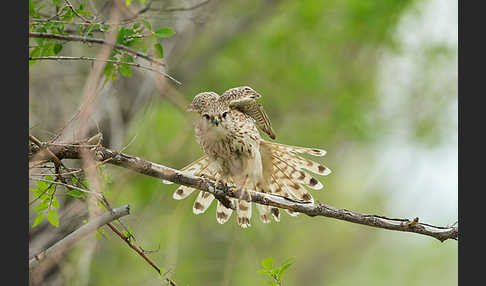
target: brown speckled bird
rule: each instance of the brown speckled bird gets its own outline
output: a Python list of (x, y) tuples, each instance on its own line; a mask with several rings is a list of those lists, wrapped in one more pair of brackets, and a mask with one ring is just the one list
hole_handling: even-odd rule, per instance
[[(317, 174), (326, 175), (331, 172), (327, 167), (298, 155), (304, 153), (316, 156), (324, 156), (326, 151), (319, 149), (291, 146), (270, 142), (262, 139), (256, 127), (267, 133), (270, 138), (276, 139), (269, 120), (262, 107), (256, 100), (262, 96), (251, 88), (245, 86), (229, 89), (220, 96), (213, 92), (205, 92), (197, 94), (187, 110), (199, 113), (201, 117), (195, 121), (195, 129), (196, 139), (206, 155), (180, 170), (196, 176), (202, 175), (233, 186), (238, 190), (246, 191), (250, 190), (278, 195), (308, 202), (313, 202), (313, 198), (304, 186), (317, 190), (323, 187), (319, 181), (305, 171), (310, 171)], [(231, 199), (237, 207), (237, 221), (240, 226), (245, 228), (250, 226), (251, 210), (251, 203), (244, 200)], [(215, 198), (211, 193), (200, 191), (193, 206), (193, 213), (198, 214), (205, 212)], [(257, 204), (262, 223), (270, 223), (270, 213), (276, 221), (280, 221), (280, 213), (278, 208)], [(222, 224), (228, 220), (233, 211), (218, 201), (216, 212), (216, 220)], [(195, 189), (181, 185), (174, 193), (173, 198), (178, 200), (183, 199), (190, 195)], [(295, 216), (297, 213), (286, 210), (290, 215)]]

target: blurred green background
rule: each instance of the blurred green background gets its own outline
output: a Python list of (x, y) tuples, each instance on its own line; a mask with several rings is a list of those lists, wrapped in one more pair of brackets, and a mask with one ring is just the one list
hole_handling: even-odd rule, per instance
[[(328, 177), (320, 177), (325, 189), (312, 192), (315, 199), (334, 206), (360, 212), (407, 218), (419, 217), (421, 221), (436, 225), (448, 225), (457, 219), (457, 1), (393, 1), (331, 0), (327, 1), (213, 1), (203, 17), (193, 24), (202, 26), (196, 35), (169, 59), (169, 72), (184, 83), (177, 89), (188, 102), (200, 91), (211, 90), (220, 93), (234, 86), (249, 85), (262, 95), (261, 101), (271, 120), (279, 143), (320, 148), (329, 151), (320, 161), (333, 171)], [(234, 214), (224, 226), (215, 221), (215, 202), (204, 215), (195, 216), (191, 212), (195, 194), (180, 202), (171, 199), (175, 186), (116, 167), (107, 166), (112, 178), (108, 193), (109, 201), (115, 206), (130, 203), (131, 215), (122, 219), (134, 232), (138, 244), (148, 250), (158, 250), (148, 255), (180, 285), (265, 285), (267, 278), (257, 273), (262, 259), (272, 256), (277, 264), (290, 257), (296, 260), (283, 277), (283, 285), (457, 285), (457, 241), (441, 242), (429, 237), (372, 228), (326, 218), (301, 215), (295, 218), (282, 213), (281, 222), (264, 225), (254, 215), (250, 229), (238, 228)], [(186, 114), (154, 91), (128, 124), (122, 138), (122, 147), (131, 142), (124, 152), (174, 168), (181, 168), (203, 155), (195, 140), (192, 124)], [(114, 235), (109, 239), (98, 239), (88, 266), (80, 267), (88, 247), (88, 242), (79, 243), (64, 263), (62, 274), (68, 285), (161, 285), (154, 270)], [(31, 93), (36, 91), (36, 76), (50, 66), (31, 66)], [(159, 20), (168, 25), (185, 17), (183, 12)]]

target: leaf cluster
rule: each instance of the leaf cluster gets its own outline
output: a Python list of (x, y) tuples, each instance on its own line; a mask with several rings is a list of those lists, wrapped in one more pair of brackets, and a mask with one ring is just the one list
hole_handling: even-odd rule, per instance
[[(166, 27), (154, 29), (149, 21), (143, 19), (118, 23), (109, 23), (105, 21), (95, 21), (97, 17), (92, 11), (88, 10), (85, 4), (81, 2), (78, 7), (63, 5), (61, 0), (41, 1), (29, 0), (29, 32), (33, 32), (76, 36), (80, 36), (86, 38), (104, 38), (103, 34), (111, 31), (115, 28), (117, 35), (116, 40), (116, 44), (127, 47), (147, 55), (152, 54), (157, 58), (162, 59), (164, 56), (164, 51), (159, 39), (171, 37), (175, 34), (175, 31)], [(118, 76), (131, 77), (132, 73), (131, 71), (134, 61), (134, 57), (127, 52), (113, 49), (109, 57), (110, 62), (105, 65), (104, 72), (107, 80), (116, 80)], [(62, 51), (66, 41), (57, 39), (35, 38), (36, 46), (30, 46), (31, 50), (28, 58), (56, 56)], [(48, 9), (56, 11), (55, 15), (50, 15), (46, 17), (43, 11)], [(29, 66), (35, 63), (37, 60), (29, 60)], [(130, 5), (132, 1), (126, 1), (126, 6)], [(142, 4), (146, 1), (139, 0)]]
[(269, 257), (267, 258), (262, 260), (261, 265), (262, 263), (263, 269), (258, 270), (257, 272), (266, 276), (270, 279), (267, 283), (268, 285), (275, 286), (281, 286), (282, 284), (282, 276), (287, 269), (293, 264), (292, 260), (294, 259), (292, 258), (288, 258), (283, 261), (280, 266), (276, 267), (274, 267), (274, 261), (273, 257)]
[[(40, 201), (40, 203), (35, 207), (34, 211), (37, 212), (37, 215), (32, 226), (32, 228), (40, 224), (46, 216), (49, 223), (57, 228), (59, 225), (59, 221), (58, 214), (56, 209), (60, 208), (60, 205), (57, 199), (55, 194), (57, 185), (53, 184), (49, 184), (43, 181), (37, 181), (37, 189), (29, 188)], [(50, 176), (46, 176), (45, 179), (48, 180), (53, 181), (53, 178)]]

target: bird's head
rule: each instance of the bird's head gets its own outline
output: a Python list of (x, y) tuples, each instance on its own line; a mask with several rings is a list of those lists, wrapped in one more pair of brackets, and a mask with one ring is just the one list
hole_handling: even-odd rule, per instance
[(202, 120), (205, 121), (209, 128), (225, 128), (227, 123), (230, 116), (230, 112), (229, 108), (224, 106), (220, 104), (215, 103), (210, 105), (201, 112)]
[(219, 133), (224, 134), (226, 129), (229, 117), (230, 119), (230, 110), (227, 104), (225, 104), (219, 101), (219, 95), (213, 92), (203, 92), (196, 95), (191, 103), (188, 107), (188, 111), (192, 111), (197, 112), (200, 116), (199, 122), (200, 126), (207, 130), (212, 130), (219, 134)]

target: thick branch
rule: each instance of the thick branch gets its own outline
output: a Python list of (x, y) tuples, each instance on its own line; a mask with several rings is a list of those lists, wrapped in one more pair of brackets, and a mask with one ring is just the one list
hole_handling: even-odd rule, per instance
[[(458, 240), (458, 226), (450, 226), (442, 227), (418, 222), (418, 218), (412, 221), (408, 219), (404, 219), (388, 218), (383, 216), (364, 214), (344, 209), (341, 209), (321, 203), (315, 204), (303, 202), (280, 196), (251, 191), (251, 201), (260, 204), (278, 207), (306, 214), (311, 217), (318, 216), (323, 216), (378, 228), (407, 232), (412, 232), (433, 237), (441, 241), (449, 239)], [(209, 192), (218, 197), (225, 196), (239, 199), (241, 194), (243, 199), (248, 200), (247, 192), (233, 191), (231, 187), (228, 187), (221, 184), (215, 188), (214, 181), (204, 178), (187, 174), (177, 170), (136, 157), (117, 152), (103, 147), (91, 148), (91, 151), (95, 153), (95, 158), (100, 161), (110, 159), (108, 163), (132, 170), (139, 173), (173, 182), (174, 183), (191, 187), (204, 191)], [(74, 144), (69, 145), (61, 144), (47, 144), (50, 150), (56, 154), (59, 158), (79, 159), (81, 155), (81, 150), (86, 147)]]
[(29, 260), (29, 268), (30, 270), (34, 268), (45, 261), (55, 261), (67, 250), (75, 243), (90, 233), (94, 231), (105, 224), (109, 223), (114, 220), (129, 214), (129, 207), (130, 206), (126, 205), (107, 212), (97, 217), (70, 234), (52, 246), (38, 254)]
[[(84, 37), (71, 35), (66, 35), (46, 33), (34, 32), (29, 32), (29, 37), (38, 38), (44, 38), (71, 41), (87, 42), (91, 43), (102, 44), (111, 46), (115, 49), (122, 50), (131, 54), (135, 55), (148, 61), (156, 64), (160, 66), (165, 66), (165, 64), (160, 61), (155, 59), (140, 52), (138, 52), (128, 47), (121, 45), (113, 43), (108, 42), (103, 39), (97, 38)], [(165, 76), (170, 79), (179, 84), (182, 84), (171, 76), (161, 71), (160, 72)]]

